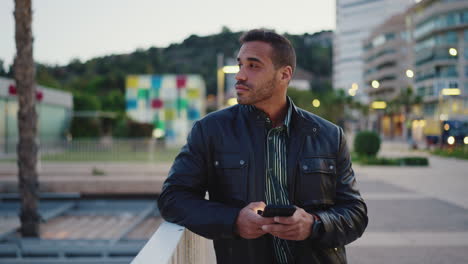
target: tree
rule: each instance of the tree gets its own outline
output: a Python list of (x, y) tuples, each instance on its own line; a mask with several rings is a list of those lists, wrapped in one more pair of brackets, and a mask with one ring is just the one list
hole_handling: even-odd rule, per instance
[(7, 73), (4, 68), (4, 61), (0, 59), (0, 76), (6, 76), (7, 74)]
[(411, 127), (409, 124), (411, 112), (411, 106), (419, 104), (423, 101), (421, 97), (414, 94), (411, 86), (408, 87), (400, 92), (399, 100), (400, 104), (404, 107), (404, 112), (405, 120), (407, 124), (405, 126), (407, 130), (406, 135), (406, 139), (409, 140), (412, 138), (411, 131)]
[(15, 37), (17, 53), (14, 62), (14, 76), (16, 83), (19, 104), (18, 117), (19, 142), (17, 147), (19, 180), (19, 189), (21, 193), (21, 208), (20, 212), (21, 228), (21, 235), (28, 237), (39, 237), (38, 190), (37, 155), (38, 147), (36, 142), (37, 132), (37, 114), (35, 108), (36, 93), (35, 84), (35, 72), (33, 54), (32, 17), (31, 0), (15, 0), (15, 8), (14, 12), (15, 22)]

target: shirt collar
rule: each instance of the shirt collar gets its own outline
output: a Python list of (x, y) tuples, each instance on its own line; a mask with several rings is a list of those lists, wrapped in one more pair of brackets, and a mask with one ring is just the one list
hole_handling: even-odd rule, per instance
[[(288, 96), (287, 98), (288, 110), (284, 120), (283, 123), (283, 125), (286, 129), (288, 136), (289, 134), (290, 126), (292, 111), (292, 103), (290, 98)], [(267, 117), (266, 113), (257, 108), (253, 105), (246, 105), (250, 112), (256, 112), (261, 115), (265, 120)]]

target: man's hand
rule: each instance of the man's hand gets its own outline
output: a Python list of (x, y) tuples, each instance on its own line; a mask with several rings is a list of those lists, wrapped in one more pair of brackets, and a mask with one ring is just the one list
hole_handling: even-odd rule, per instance
[(263, 229), (262, 231), (262, 226), (274, 224), (274, 218), (269, 218), (263, 217), (257, 214), (257, 210), (264, 210), (265, 206), (266, 206), (264, 202), (253, 202), (248, 205), (241, 210), (237, 218), (236, 223), (236, 229), (238, 234), (243, 238), (248, 239), (252, 239), (257, 238), (267, 233)]
[(307, 239), (310, 235), (312, 230), (312, 225), (314, 221), (314, 216), (308, 213), (301, 208), (297, 208), (295, 212), (292, 216), (288, 217), (273, 217), (275, 224), (269, 224), (262, 227), (263, 231), (264, 231), (282, 239), (299, 241)]

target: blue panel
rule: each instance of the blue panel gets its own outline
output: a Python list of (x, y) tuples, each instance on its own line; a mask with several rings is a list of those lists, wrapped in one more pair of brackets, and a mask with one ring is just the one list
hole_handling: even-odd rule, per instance
[(137, 109), (137, 100), (133, 100), (127, 99), (126, 102), (126, 109), (130, 110), (131, 109)]
[(200, 111), (198, 109), (194, 108), (189, 108), (188, 111), (188, 119), (191, 120), (196, 120), (200, 118)]
[(161, 76), (157, 75), (153, 75), (155, 76), (152, 76), (152, 83), (151, 88), (155, 90), (159, 90), (161, 87), (162, 80)]

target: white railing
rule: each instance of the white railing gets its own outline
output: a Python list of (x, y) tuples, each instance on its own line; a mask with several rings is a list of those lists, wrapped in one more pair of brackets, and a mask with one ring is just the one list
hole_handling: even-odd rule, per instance
[(167, 222), (163, 222), (157, 230), (131, 263), (134, 264), (205, 264), (216, 263), (212, 241), (204, 238), (196, 234), (181, 226)]

